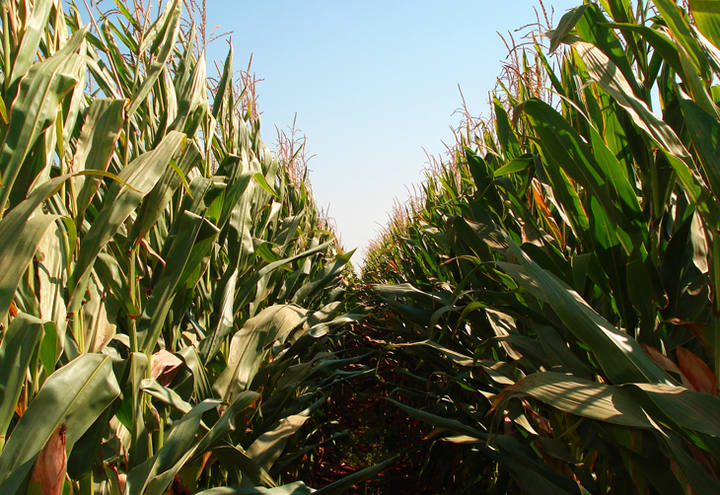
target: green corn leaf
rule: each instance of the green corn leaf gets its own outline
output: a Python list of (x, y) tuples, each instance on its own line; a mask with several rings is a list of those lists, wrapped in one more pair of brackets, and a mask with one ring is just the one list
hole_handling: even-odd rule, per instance
[(31, 15), (25, 22), (23, 35), (18, 47), (11, 74), (4, 74), (8, 79), (6, 86), (8, 86), (24, 75), (35, 61), (39, 44), (46, 30), (53, 3), (48, 1), (41, 1), (33, 3)]
[(625, 169), (603, 143), (599, 135), (593, 140), (594, 150), (584, 144), (582, 137), (549, 105), (539, 100), (531, 99), (521, 105), (522, 111), (528, 116), (539, 139), (539, 143), (546, 157), (553, 162), (546, 167), (558, 167), (563, 169), (567, 175), (584, 186), (601, 205), (605, 213), (612, 222), (613, 230), (622, 229), (626, 235), (617, 234), (617, 238), (624, 246), (629, 254), (635, 247), (627, 235), (639, 231), (642, 222), (639, 218), (641, 210)]
[(241, 329), (233, 337), (230, 344), (227, 367), (214, 383), (213, 388), (221, 397), (229, 398), (248, 387), (270, 351), (270, 345), (275, 341), (284, 342), (291, 332), (300, 326), (305, 320), (307, 316), (307, 310), (294, 305), (274, 305), (264, 309), (256, 316), (247, 320)]
[(179, 132), (171, 131), (156, 148), (141, 155), (121, 171), (119, 177), (134, 189), (116, 184), (109, 192), (103, 208), (95, 219), (90, 230), (84, 237), (73, 274), (72, 296), (69, 306), (69, 312), (76, 312), (82, 301), (84, 289), (88, 282), (90, 271), (99, 252), (110, 240), (130, 214), (136, 209), (140, 202), (150, 191), (162, 175), (169, 162), (185, 140), (185, 135)]
[(551, 41), (549, 51), (552, 52), (558, 48), (560, 44), (564, 42), (569, 33), (574, 29), (577, 23), (582, 17), (589, 6), (587, 5), (581, 5), (566, 12), (560, 20), (555, 30), (550, 33), (550, 39)]
[(278, 199), (278, 196), (269, 185), (265, 177), (262, 173), (257, 173), (252, 176), (264, 190), (273, 196), (273, 198)]
[[(259, 486), (253, 488), (243, 487), (246, 490), (265, 490), (260, 485), (273, 488), (278, 486), (275, 480), (261, 467), (256, 462), (249, 458), (241, 447), (237, 446), (221, 446), (213, 449), (213, 454), (225, 464), (238, 466), (244, 476), (245, 476), (254, 484)], [(240, 487), (217, 487), (218, 490), (224, 489), (225, 490), (240, 489)], [(212, 489), (207, 491), (212, 492)]]
[(500, 177), (512, 174), (528, 169), (535, 161), (531, 158), (525, 158), (521, 157), (512, 160), (506, 164), (495, 170), (494, 177)]
[(192, 406), (184, 400), (173, 389), (159, 385), (155, 379), (146, 379), (141, 382), (140, 389), (144, 392), (156, 399), (164, 403), (173, 407), (184, 414), (190, 413)]
[[(63, 106), (62, 111), (58, 111), (57, 124), (58, 127), (56, 149), (58, 156), (70, 161), (72, 154), (71, 142), (75, 136), (77, 120), (81, 113), (87, 106), (87, 100), (85, 94), (85, 86), (84, 82), (87, 78), (87, 64), (84, 63), (80, 68), (78, 80), (81, 84), (76, 84), (70, 95), (66, 96)], [(86, 55), (87, 49), (87, 43), (86, 48), (84, 55)]]
[(107, 76), (108, 80), (114, 80), (116, 83), (110, 82), (110, 85), (114, 88), (112, 93), (114, 97), (117, 93), (127, 98), (132, 92), (133, 74), (114, 37), (110, 25), (110, 21), (106, 19), (101, 26), (104, 42), (101, 42), (102, 50), (103, 54), (107, 57), (107, 61), (103, 61), (104, 64), (109, 62), (110, 70)]
[(52, 222), (60, 218), (55, 215), (39, 215), (31, 217), (41, 203), (57, 191), (69, 176), (61, 176), (44, 183), (35, 189), (28, 198), (8, 213), (0, 223), (0, 255), (3, 262), (3, 269), (0, 275), (0, 319), (5, 318), (11, 301), (22, 276), (35, 253)]
[[(166, 257), (167, 261), (148, 301), (142, 316), (139, 321), (138, 343), (145, 354), (151, 354), (157, 343), (165, 324), (165, 320), (175, 297), (178, 293), (179, 285), (188, 280), (190, 273), (197, 270), (199, 265), (219, 232), (217, 228), (205, 219), (189, 212), (185, 211), (181, 217), (175, 237), (171, 241), (169, 251)], [(195, 284), (193, 279), (190, 284), (190, 288)]]
[[(197, 426), (194, 421), (188, 426), (195, 426), (195, 430), (189, 427), (182, 427), (175, 436), (171, 431), (173, 437), (171, 442), (170, 436), (166, 444), (151, 461), (156, 460), (153, 467), (157, 467), (158, 474), (147, 477), (147, 495), (161, 495), (165, 493), (179, 471), (186, 463), (209, 450), (231, 431), (235, 428), (234, 424), (235, 416), (257, 402), (259, 394), (250, 391), (246, 391), (239, 395), (223, 413), (219, 420), (212, 427), (199, 441), (195, 441), (196, 437)], [(187, 448), (188, 443), (193, 446)], [(162, 469), (167, 465), (168, 469)]]
[(310, 249), (294, 255), (274, 262), (264, 266), (258, 271), (258, 276), (262, 277), (263, 276), (270, 273), (275, 270), (294, 261), (307, 257), (325, 250), (334, 244), (334, 238), (327, 241)]
[(502, 262), (496, 264), (514, 279), (516, 283), (540, 300), (550, 305), (567, 329), (589, 348), (606, 374), (614, 385), (634, 382), (671, 383), (669, 378), (645, 353), (633, 337), (617, 329), (588, 305), (576, 292), (568, 287), (554, 276), (539, 266), (515, 245), (509, 249), (521, 265)]
[(705, 52), (696, 38), (693, 33), (687, 18), (687, 14), (672, 0), (652, 0), (655, 6), (661, 14), (663, 19), (667, 24), (674, 37), (676, 38), (679, 44), (689, 55), (696, 70), (703, 74), (709, 73), (709, 68)]
[(130, 34), (127, 29), (119, 29), (115, 24), (108, 22), (106, 24), (111, 32), (127, 47), (131, 50), (136, 53), (138, 52), (138, 47), (136, 42), (132, 38)]
[(199, 352), (203, 357), (205, 361), (212, 359), (217, 353), (222, 343), (232, 330), (234, 323), (236, 286), (238, 281), (239, 272), (237, 268), (230, 266), (217, 288), (217, 294), (218, 300), (215, 306), (216, 310), (213, 313), (213, 319), (215, 323), (208, 335), (199, 344)]
[(705, 179), (716, 199), (720, 201), (720, 165), (718, 161), (720, 150), (720, 122), (704, 110), (695, 102), (680, 94), (679, 102), (688, 128), (694, 149), (698, 155)]
[(3, 123), (7, 125), (9, 123), (8, 119), (8, 115), (7, 108), (4, 101), (2, 97), (0, 95), (0, 116), (2, 119)]
[(324, 287), (328, 285), (330, 281), (342, 272), (349, 262), (355, 250), (346, 253), (337, 255), (332, 263), (328, 263), (317, 275), (307, 282), (296, 291), (293, 301), (300, 304), (309, 304), (309, 298), (322, 291)]
[(20, 312), (14, 319), (5, 332), (0, 347), (0, 404), (0, 435), (5, 437), (8, 428), (13, 417), (26, 375), (32, 354), (37, 347), (43, 333), (43, 321)]
[(213, 104), (212, 111), (212, 115), (217, 119), (225, 120), (231, 108), (232, 88), (233, 66), (233, 48), (231, 44), (223, 68), (223, 72), (218, 85)]
[[(195, 133), (200, 122), (209, 110), (209, 106), (206, 87), (206, 74), (205, 72), (206, 62), (204, 54), (201, 54), (200, 59), (196, 61), (188, 84), (181, 86), (178, 90), (177, 98), (178, 102), (178, 116), (172, 124), (170, 128), (181, 130), (191, 135)], [(193, 53), (189, 49), (188, 53)]]
[(434, 301), (438, 303), (447, 304), (448, 302), (438, 295), (425, 292), (408, 283), (402, 284), (394, 284), (376, 285), (372, 287), (381, 294), (396, 297), (405, 297), (409, 296), (414, 297), (427, 298), (427, 300)]
[(150, 368), (149, 358), (146, 354), (139, 352), (131, 352), (129, 356), (124, 363), (121, 385), (123, 394), (122, 402), (116, 414), (117, 419), (128, 429), (131, 437), (129, 451), (131, 466), (137, 465), (149, 456), (149, 448), (147, 440), (148, 434), (143, 413), (142, 404), (143, 397), (141, 386)]
[(291, 415), (281, 419), (276, 427), (260, 435), (246, 450), (245, 454), (265, 470), (269, 470), (282, 453), (289, 438), (297, 433), (297, 432), (309, 418), (309, 413), (307, 414), (301, 414)]
[(495, 443), (504, 461), (513, 474), (516, 481), (525, 493), (536, 495), (548, 495), (561, 494), (568, 495), (572, 493), (577, 493), (577, 486), (574, 482), (552, 470), (539, 460), (532, 449), (517, 439), (508, 435), (498, 435), (495, 439)]
[(272, 488), (235, 486), (233, 487), (218, 487), (198, 492), (197, 495), (307, 495), (318, 492), (299, 481)]
[(520, 145), (507, 113), (498, 99), (495, 97), (493, 102), (496, 121), (496, 131), (504, 156), (508, 160), (512, 160), (516, 158), (521, 154)]
[(681, 468), (690, 486), (699, 493), (713, 493), (720, 490), (720, 483), (717, 478), (707, 471), (687, 450), (682, 439), (676, 434), (669, 432), (664, 438), (665, 442), (672, 456)]
[(254, 252), (254, 244), (252, 238), (251, 228), (253, 223), (253, 207), (255, 196), (256, 183), (252, 179), (252, 170), (241, 174), (229, 183), (225, 193), (225, 199), (220, 219), (221, 226), (226, 222), (235, 233), (240, 244), (241, 252), (237, 254), (248, 256)]
[(610, 96), (628, 112), (636, 125), (671, 153), (681, 159), (688, 159), (689, 153), (673, 130), (664, 122), (652, 113), (646, 103), (633, 96), (632, 88), (622, 74), (606, 55), (597, 48), (589, 43), (577, 41), (572, 44), (585, 63), (589, 74)]
[(396, 455), (376, 464), (359, 470), (347, 476), (325, 486), (314, 492), (319, 495), (339, 495), (345, 492), (353, 486), (362, 481), (373, 478), (379, 473), (397, 461), (398, 456)]
[(595, 81), (620, 105), (626, 110), (637, 127), (646, 133), (659, 144), (679, 179), (693, 200), (697, 202), (701, 211), (712, 219), (712, 223), (716, 223), (717, 217), (716, 208), (708, 204), (708, 194), (692, 164), (692, 159), (686, 148), (670, 126), (653, 114), (645, 103), (633, 96), (631, 88), (620, 72), (605, 55), (592, 45), (582, 42), (574, 42), (573, 46), (585, 61), (588, 71)]
[(457, 420), (440, 416), (412, 407), (390, 398), (385, 399), (411, 416), (428, 423), (437, 428), (454, 433), (464, 435), (483, 440), (488, 438), (487, 433), (465, 424)]
[(683, 71), (683, 80), (687, 89), (697, 103), (709, 113), (715, 116), (716, 119), (720, 119), (720, 113), (708, 89), (704, 80), (699, 76), (688, 55), (684, 50), (678, 50), (678, 54)]
[(590, 4), (584, 15), (577, 24), (577, 31), (580, 38), (596, 46), (621, 70), (624, 77), (632, 87), (633, 91), (636, 96), (641, 97), (640, 87), (634, 74), (628, 58), (625, 52), (625, 48), (616, 34), (608, 24), (607, 18), (601, 13), (600, 8), (596, 5)]
[(53, 222), (61, 217), (54, 215), (38, 215), (29, 219), (18, 228), (12, 228), (12, 217), (9, 223), (7, 217), (0, 225), (0, 251), (2, 271), (0, 275), (0, 319), (5, 318), (14, 294), (22, 276), (25, 272), (46, 233)]
[(211, 385), (208, 376), (208, 370), (204, 364), (210, 360), (202, 360), (196, 346), (186, 346), (177, 353), (183, 358), (185, 364), (192, 374), (193, 382), (193, 391), (199, 399), (203, 400), (212, 396)]
[(34, 459), (54, 431), (63, 424), (66, 428), (66, 443), (68, 450), (79, 439), (109, 405), (121, 394), (112, 369), (110, 357), (100, 354), (84, 354), (61, 368), (50, 376), (30, 404), (27, 410), (13, 430), (0, 457), (0, 490), (4, 493), (16, 493), (32, 467)]
[(115, 0), (115, 4), (118, 9), (125, 19), (137, 29), (141, 29), (141, 27), (137, 20), (130, 12), (125, 5), (121, 0)]
[(720, 47), (720, 1), (716, 0), (690, 0), (690, 10), (697, 27), (703, 35), (711, 41), (716, 47)]
[(181, 420), (175, 425), (167, 437), (163, 447), (159, 452), (134, 468), (128, 473), (126, 493), (145, 493), (148, 486), (153, 478), (172, 468), (175, 463), (188, 451), (192, 448), (203, 414), (218, 406), (221, 401), (207, 400), (193, 407), (191, 411), (182, 416)]
[[(79, 135), (72, 162), (73, 166), (72, 171), (94, 170), (107, 171), (111, 159), (123, 124), (123, 110), (126, 100), (108, 99), (96, 99), (91, 104)], [(99, 179), (85, 177), (72, 180), (76, 194), (75, 199), (78, 217), (83, 215), (100, 183)]]
[(28, 73), (22, 80), (19, 86), (18, 95), (11, 104), (8, 128), (0, 153), (0, 211), (7, 208), (11, 191), (26, 158), (42, 133), (56, 122), (58, 108), (62, 100), (78, 82), (83, 62), (84, 42), (85, 29), (75, 33), (62, 49), (49, 58), (32, 66)]
[(168, 167), (151, 192), (143, 202), (129, 237), (136, 244), (140, 239), (145, 237), (153, 226), (166, 212), (166, 208), (176, 190), (183, 184), (191, 197), (190, 188), (186, 181), (186, 176), (190, 169), (201, 159), (201, 155), (196, 144), (191, 140), (185, 147), (177, 165), (171, 160)]
[(154, 59), (148, 72), (140, 87), (134, 91), (128, 107), (128, 115), (132, 116), (137, 110), (147, 97), (163, 71), (171, 54), (179, 32), (180, 24), (181, 4), (179, 0), (166, 4), (164, 17), (157, 22), (165, 21), (156, 30), (150, 30), (139, 51), (143, 52), (148, 48), (147, 44), (153, 43), (150, 51)]
[(621, 388), (555, 372), (541, 372), (532, 374), (524, 378), (502, 392), (502, 398), (506, 399), (515, 394), (527, 394), (558, 409), (578, 416), (619, 425), (647, 429), (651, 429), (655, 427), (641, 406), (631, 394)]
[(637, 33), (644, 40), (651, 45), (657, 54), (661, 56), (661, 59), (679, 74), (683, 74), (684, 70), (682, 66), (679, 58), (677, 45), (670, 39), (661, 32), (653, 29), (647, 26), (625, 23), (612, 23), (611, 26), (619, 29), (624, 32), (631, 33)]
[[(654, 411), (648, 408), (655, 415), (664, 416), (682, 428), (705, 434), (716, 438), (720, 437), (720, 399), (714, 396), (705, 393), (697, 392), (676, 385), (660, 384), (637, 383), (630, 385), (642, 391), (655, 407)], [(714, 452), (716, 456), (719, 452)]]

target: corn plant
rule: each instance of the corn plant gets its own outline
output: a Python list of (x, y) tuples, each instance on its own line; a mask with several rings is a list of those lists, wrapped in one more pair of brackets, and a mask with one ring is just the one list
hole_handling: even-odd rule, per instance
[[(260, 139), (260, 121), (234, 81), (232, 50), (217, 81), (210, 85), (193, 30), (181, 30), (181, 0), (165, 1), (157, 19), (141, 18), (120, 1), (114, 14), (94, 16), (91, 26), (84, 26), (77, 9), (60, 0), (9, 0), (0, 7), (3, 29), (0, 61), (0, 337), (0, 493), (102, 493), (107, 494), (214, 493), (213, 487), (226, 487), (222, 493), (310, 493), (313, 489), (283, 476), (309, 447), (302, 426), (323, 403), (323, 387), (332, 382), (341, 366), (326, 343), (333, 330), (353, 319), (344, 301), (349, 253), (343, 253), (318, 211), (307, 182), (274, 157)], [(324, 488), (327, 493), (341, 492), (347, 481)]]
[[(426, 409), (398, 406), (438, 427), (435, 459), (429, 459), (429, 469), (447, 469), (447, 483), (469, 491), (477, 488), (536, 493), (715, 493), (720, 487), (718, 378), (720, 374), (718, 331), (718, 181), (715, 161), (719, 121), (717, 84), (720, 9), (713, 3), (689, 1), (689, 13), (670, 0), (644, 1), (610, 0), (586, 3), (568, 12), (548, 35), (549, 45), (520, 59), (518, 89), (495, 100), (494, 121), (483, 131), (468, 136), (453, 161), (423, 184), (424, 199), (405, 220), (394, 222), (368, 258), (364, 279), (375, 284), (379, 299), (400, 315), (394, 329), (407, 341), (393, 350), (410, 356), (417, 365), (408, 372), (419, 384), (407, 392), (426, 399)], [(544, 101), (525, 80), (534, 80), (539, 67), (558, 102)], [(462, 449), (461, 466), (442, 467), (452, 449)], [(552, 66), (548, 52), (559, 54), (559, 66)]]

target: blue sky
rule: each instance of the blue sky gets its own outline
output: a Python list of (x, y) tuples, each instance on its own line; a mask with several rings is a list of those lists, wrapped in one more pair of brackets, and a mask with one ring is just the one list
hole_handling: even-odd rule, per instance
[[(329, 209), (346, 249), (359, 248), (353, 260), (357, 264), (368, 241), (378, 235), (379, 227), (384, 224), (395, 200), (405, 200), (408, 186), (419, 183), (427, 161), (423, 148), (433, 155), (444, 151), (443, 142), (453, 141), (449, 126), (458, 123), (458, 115), (452, 115), (462, 102), (457, 88), (459, 83), (473, 115), (487, 113), (487, 93), (494, 87), (506, 50), (497, 33), (504, 33), (534, 21), (536, 1), (512, 0), (501, 2), (484, 0), (408, 1), (232, 0), (208, 0), (208, 29), (219, 25), (218, 32), (232, 31), (236, 68), (244, 68), (253, 53), (253, 70), (262, 81), (258, 86), (263, 139), (270, 146), (275, 140), (275, 126), (286, 129), (297, 112), (297, 126), (308, 136), (308, 153), (315, 155), (309, 163), (311, 180), (319, 205)], [(545, 6), (555, 8), (555, 23), (568, 8), (581, 4), (581, 0), (545, 1)], [(209, 46), (208, 57), (221, 63), (227, 51), (226, 41), (216, 41)]]

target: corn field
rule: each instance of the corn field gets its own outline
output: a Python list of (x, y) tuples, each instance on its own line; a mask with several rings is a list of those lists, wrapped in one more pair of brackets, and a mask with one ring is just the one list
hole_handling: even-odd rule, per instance
[(374, 286), (377, 300), (393, 316), (393, 331), (401, 337), (387, 351), (405, 356), (411, 381), (403, 395), (419, 400), (395, 401), (398, 407), (434, 426), (435, 433), (426, 471), (458, 493), (717, 493), (720, 465), (718, 380), (720, 376), (720, 269), (718, 144), (719, 140), (720, 2), (689, 1), (689, 12), (670, 0), (586, 2), (565, 14), (554, 29), (519, 58), (515, 87), (506, 84), (494, 102), (494, 119), (468, 127), (450, 160), (426, 179), (420, 197), (390, 223), (368, 257), (362, 278)]
[[(7, 0), (1, 4), (0, 99), (0, 494), (70, 495), (370, 493), (361, 485), (412, 452), (421, 468), (404, 476), (415, 481), (376, 493), (720, 494), (720, 0), (585, 1), (516, 52), (497, 88), (490, 120), (466, 122), (451, 153), (429, 173), (415, 198), (396, 213), (368, 253), (359, 278), (314, 199), (294, 138), (285, 138), (275, 154), (262, 142), (253, 79), (237, 77), (231, 48), (217, 79), (206, 74), (206, 35), (193, 27), (184, 1), (169, 0), (152, 9), (120, 2), (84, 22), (76, 5), (60, 0)], [(330, 428), (337, 391), (369, 380), (381, 382), (388, 397), (378, 397), (403, 421), (415, 421), (430, 432), (395, 453), (321, 485), (307, 480), (326, 450), (349, 449)], [(368, 426), (377, 432), (388, 426), (378, 421)]]
[[(117, 13), (94, 27), (83, 26), (77, 10), (58, 0), (12, 1), (3, 3), (0, 204), (1, 297), (0, 392), (0, 493), (199, 493), (217, 486), (237, 487), (229, 493), (269, 493), (307, 493), (310, 489), (298, 481), (283, 485), (283, 479), (269, 473), (275, 465), (283, 474), (308, 445), (296, 434), (322, 402), (322, 389), (341, 367), (328, 345), (328, 335), (349, 320), (345, 300), (350, 253), (343, 253), (317, 209), (304, 177), (274, 157), (261, 140), (250, 100), (234, 80), (232, 51), (218, 80), (209, 82), (193, 31), (181, 29), (182, 1), (168, 1), (158, 18), (148, 23), (119, 3)], [(329, 486), (328, 494), (343, 489)]]

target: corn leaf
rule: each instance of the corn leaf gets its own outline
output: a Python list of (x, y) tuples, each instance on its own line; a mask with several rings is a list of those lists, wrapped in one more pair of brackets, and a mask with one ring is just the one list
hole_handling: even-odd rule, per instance
[(40, 451), (55, 430), (62, 425), (66, 425), (66, 441), (69, 448), (78, 440), (108, 406), (121, 394), (112, 369), (110, 357), (100, 354), (84, 354), (61, 368), (48, 378), (12, 432), (0, 457), (0, 490), (5, 493), (16, 493), (30, 470), (35, 457)]

